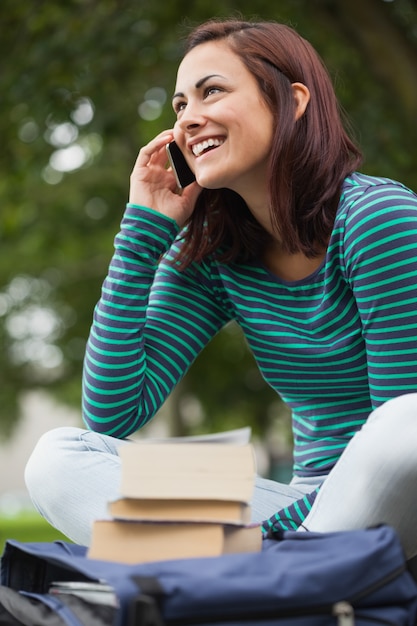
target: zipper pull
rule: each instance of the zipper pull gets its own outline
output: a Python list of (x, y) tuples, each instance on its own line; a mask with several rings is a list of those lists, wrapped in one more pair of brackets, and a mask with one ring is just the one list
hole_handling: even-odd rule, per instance
[(354, 613), (353, 607), (347, 602), (342, 601), (333, 605), (332, 613), (337, 619), (337, 626), (355, 626)]

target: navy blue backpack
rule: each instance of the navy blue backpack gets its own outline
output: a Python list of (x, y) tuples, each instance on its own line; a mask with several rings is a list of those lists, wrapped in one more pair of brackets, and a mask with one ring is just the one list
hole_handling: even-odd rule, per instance
[[(290, 531), (276, 534), (263, 542), (263, 550), (259, 553), (226, 555), (219, 557), (164, 561), (138, 565), (130, 565), (87, 559), (86, 548), (63, 542), (47, 543), (21, 543), (9, 540), (6, 545), (1, 564), (0, 607), (5, 597), (9, 613), (13, 613), (13, 598), (30, 603), (30, 607), (50, 613), (39, 624), (78, 626), (108, 625), (121, 626), (368, 626), (374, 624), (398, 626), (417, 626), (417, 584), (407, 569), (399, 539), (392, 527), (382, 526), (365, 530), (330, 533), (298, 533)], [(103, 586), (114, 604), (106, 607), (70, 594), (55, 595), (50, 592), (52, 583), (67, 583)], [(38, 625), (37, 621), (0, 621), (0, 625), (21, 624)], [(51, 614), (58, 616), (60, 621), (52, 621)]]

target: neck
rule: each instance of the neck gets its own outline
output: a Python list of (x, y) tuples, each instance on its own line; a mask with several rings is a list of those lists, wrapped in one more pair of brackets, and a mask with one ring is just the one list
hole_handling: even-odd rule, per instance
[(321, 265), (325, 257), (326, 251), (321, 251), (319, 255), (313, 258), (307, 257), (302, 252), (291, 254), (282, 250), (282, 246), (277, 242), (272, 242), (268, 247), (264, 254), (262, 261), (271, 272), (283, 280), (290, 282), (301, 280), (313, 274)]
[(240, 195), (247, 205), (249, 210), (262, 227), (275, 238), (277, 234), (273, 231), (270, 215), (270, 201), (269, 186), (267, 181), (265, 167), (262, 170), (258, 171), (253, 175), (247, 176), (244, 180), (240, 179), (236, 184), (233, 190)]
[(279, 245), (279, 241), (277, 238), (277, 234), (272, 225), (268, 198), (268, 194), (261, 194), (257, 195), (251, 194), (243, 195), (241, 194), (247, 205), (249, 210), (258, 222), (273, 238)]

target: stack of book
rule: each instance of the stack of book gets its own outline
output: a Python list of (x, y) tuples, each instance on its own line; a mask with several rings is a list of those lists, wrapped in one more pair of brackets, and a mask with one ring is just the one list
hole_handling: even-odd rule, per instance
[(138, 563), (169, 559), (213, 556), (233, 552), (259, 551), (261, 547), (261, 533), (258, 525), (250, 525), (251, 512), (250, 503), (253, 494), (255, 475), (255, 458), (252, 446), (248, 443), (243, 444), (211, 441), (178, 441), (174, 439), (160, 443), (152, 442), (134, 443), (120, 447), (122, 469), (121, 490), (122, 497), (109, 503), (110, 519), (94, 521), (92, 541), (88, 554), (90, 558), (130, 563)]

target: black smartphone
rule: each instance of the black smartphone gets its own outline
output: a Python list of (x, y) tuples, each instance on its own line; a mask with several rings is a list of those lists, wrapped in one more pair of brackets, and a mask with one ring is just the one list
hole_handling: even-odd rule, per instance
[(188, 185), (195, 181), (195, 175), (189, 167), (184, 156), (175, 141), (171, 141), (166, 147), (168, 158), (177, 182), (178, 187), (182, 189)]

